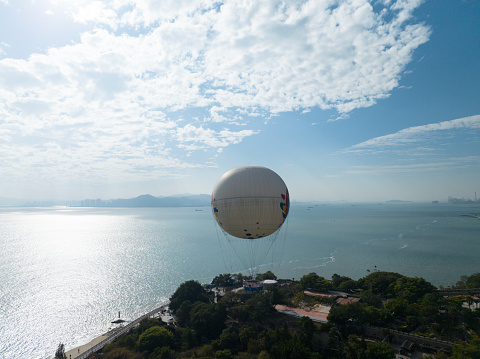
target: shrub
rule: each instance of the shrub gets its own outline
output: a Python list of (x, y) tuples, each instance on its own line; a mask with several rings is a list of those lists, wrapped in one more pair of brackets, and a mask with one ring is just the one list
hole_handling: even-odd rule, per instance
[(234, 358), (230, 350), (226, 349), (225, 350), (221, 350), (217, 351), (215, 355), (215, 359), (232, 359)]
[(140, 350), (144, 350), (153, 351), (159, 347), (169, 347), (173, 344), (174, 336), (169, 330), (164, 327), (156, 326), (148, 329), (140, 336), (137, 345)]

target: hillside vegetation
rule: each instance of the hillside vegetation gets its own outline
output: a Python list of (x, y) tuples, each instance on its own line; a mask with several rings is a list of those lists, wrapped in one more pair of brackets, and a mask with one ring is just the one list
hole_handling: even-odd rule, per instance
[[(441, 348), (434, 345), (418, 345), (410, 350), (421, 350), (431, 354), (431, 358), (480, 358), (480, 311), (477, 307), (479, 300), (472, 291), (452, 292), (452, 296), (447, 296), (422, 278), (404, 276), (398, 273), (377, 271), (357, 280), (335, 274), (328, 280), (314, 273), (303, 276), (299, 281), (278, 280), (276, 286), (271, 286), (257, 292), (234, 291), (245, 278), (241, 275), (220, 274), (212, 282), (213, 289), (207, 290), (199, 283), (192, 280), (182, 283), (170, 299), (170, 308), (176, 319), (176, 325), (163, 323), (161, 319), (145, 319), (136, 327), (107, 346), (99, 353), (92, 354), (90, 358), (114, 359), (147, 358), (180, 358), (252, 359), (325, 358), (388, 359), (393, 358), (401, 343), (395, 343), (403, 334), (429, 339), (434, 343), (451, 342)], [(274, 307), (280, 304), (294, 308), (313, 310), (319, 305), (330, 308), (327, 323), (314, 322), (308, 316), (298, 317), (281, 314)], [(453, 289), (480, 288), (480, 273), (462, 278)], [(276, 279), (273, 273), (268, 272), (259, 276), (259, 280)], [(337, 299), (345, 297), (352, 299), (347, 304)], [(375, 330), (382, 334), (374, 338), (369, 334)], [(214, 294), (222, 286), (221, 296)]]

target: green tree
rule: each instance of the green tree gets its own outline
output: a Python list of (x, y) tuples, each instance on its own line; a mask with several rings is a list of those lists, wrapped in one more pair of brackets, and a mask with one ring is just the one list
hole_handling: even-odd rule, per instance
[(211, 303), (209, 304), (201, 302), (196, 302), (191, 311), (190, 319), (192, 328), (196, 331), (199, 336), (211, 339), (217, 338), (225, 327), (226, 313), (226, 307), (221, 303)]
[(312, 339), (315, 332), (315, 325), (311, 319), (309, 317), (303, 316), (300, 320), (300, 338), (302, 342), (309, 346), (311, 345)]
[(154, 326), (158, 326), (163, 323), (162, 322), (160, 319), (149, 318), (145, 318), (141, 320), (139, 324), (135, 329), (135, 331), (139, 334), (143, 333), (145, 331), (150, 328)]
[(227, 308), (228, 315), (235, 319), (239, 320), (241, 322), (246, 322), (250, 319), (251, 311), (252, 313), (251, 308), (249, 305), (243, 304), (238, 304), (240, 305), (231, 306)]
[(301, 303), (306, 301), (307, 297), (303, 292), (297, 292), (292, 299), (292, 301), (293, 305), (297, 306)]
[[(260, 334), (260, 338), (263, 342), (265, 349), (271, 354), (271, 350), (273, 346), (277, 343), (282, 342), (286, 342), (292, 338), (292, 337), (285, 324), (284, 328), (273, 330), (265, 330)], [(274, 358), (276, 358), (275, 356), (271, 355)]]
[(166, 346), (162, 347), (157, 347), (149, 358), (153, 359), (174, 359), (175, 357), (175, 351), (168, 347), (164, 347)]
[(228, 349), (234, 351), (235, 353), (240, 344), (240, 340), (239, 338), (238, 331), (232, 328), (233, 327), (229, 327), (225, 329), (224, 329), (218, 338), (212, 342), (212, 345), (217, 349)]
[(365, 352), (366, 356), (366, 358), (371, 359), (394, 359), (395, 357), (395, 353), (393, 349), (390, 344), (383, 342), (379, 342), (373, 343), (369, 342), (368, 344), (367, 342), (367, 348)]
[(405, 311), (405, 314), (408, 316), (419, 316), (421, 306), (417, 303), (413, 303), (408, 305)]
[(243, 285), (243, 282), (247, 277), (240, 273), (236, 274), (233, 274), (232, 277), (234, 281), (234, 284), (238, 286), (239, 285)]
[(225, 350), (221, 350), (217, 351), (215, 355), (215, 359), (233, 359), (234, 357), (231, 352), (230, 350), (226, 349)]
[(261, 322), (268, 318), (276, 312), (272, 301), (273, 297), (272, 293), (267, 292), (259, 293), (249, 300), (247, 303), (250, 309), (250, 320)]
[(362, 303), (356, 302), (332, 308), (329, 313), (327, 319), (333, 323), (341, 325), (345, 324), (351, 319), (357, 320), (360, 324), (361, 323), (379, 326), (384, 325), (391, 319), (387, 312), (372, 306), (368, 306)]
[(320, 277), (315, 273), (313, 272), (306, 275), (302, 276), (299, 283), (304, 289), (311, 288), (311, 289), (315, 288), (317, 281)]
[(259, 340), (254, 338), (250, 338), (250, 339), (247, 346), (247, 352), (250, 354), (258, 354), (265, 350), (264, 340)]
[(257, 359), (271, 359), (271, 358), (267, 351), (264, 350), (262, 351), (258, 354)]
[(327, 318), (329, 322), (342, 325), (351, 319), (355, 319), (359, 318), (364, 310), (365, 305), (358, 302), (353, 303), (331, 308), (331, 309)]
[(239, 331), (239, 339), (242, 344), (246, 347), (247, 347), (249, 342), (251, 338), (255, 338), (256, 334), (256, 332), (254, 328), (248, 325), (245, 325), (241, 327)]
[(55, 359), (66, 359), (65, 346), (63, 343), (60, 343), (55, 353)]
[(340, 291), (347, 292), (353, 292), (354, 290), (359, 288), (358, 282), (354, 280), (349, 280), (342, 282), (336, 289)]
[(425, 319), (427, 319), (427, 322), (430, 322), (438, 312), (438, 308), (436, 306), (430, 305), (421, 305), (419, 312), (419, 316)]
[(286, 341), (279, 341), (274, 344), (269, 354), (271, 358), (286, 359), (307, 359), (312, 358), (312, 354), (310, 349), (305, 346), (297, 336), (295, 336), (290, 339)]
[(212, 281), (211, 284), (212, 284), (219, 287), (230, 287), (234, 285), (235, 283), (235, 281), (231, 274), (219, 274), (221, 275), (217, 275)]
[(315, 285), (314, 289), (318, 290), (319, 291), (328, 291), (333, 289), (333, 284), (324, 278), (323, 277), (319, 277), (316, 282)]
[(137, 345), (140, 350), (147, 350), (153, 352), (156, 348), (161, 347), (171, 347), (173, 343), (174, 339), (174, 335), (169, 330), (164, 327), (155, 326), (148, 329), (143, 333), (140, 336), (138, 340)]
[(338, 358), (338, 354), (342, 352), (344, 345), (342, 344), (343, 338), (341, 334), (337, 328), (329, 323), (329, 324), (325, 325), (325, 329), (328, 329), (328, 340), (327, 345), (325, 349), (327, 359), (328, 358)]
[(357, 318), (359, 322), (368, 324), (376, 326), (384, 326), (389, 322), (391, 318), (389, 314), (384, 310), (371, 306), (367, 306), (365, 305)]
[(480, 273), (476, 273), (467, 277), (466, 282), (465, 280), (466, 286), (466, 288), (480, 288)]
[(268, 292), (271, 293), (272, 303), (272, 304), (276, 305), (277, 304), (285, 304), (286, 300), (286, 297), (288, 293), (285, 289), (279, 288), (275, 286), (273, 287), (268, 288)]
[(188, 300), (193, 303), (197, 301), (206, 302), (208, 301), (208, 297), (204, 289), (200, 283), (194, 280), (190, 280), (183, 283), (179, 286), (175, 292), (171, 297), (169, 307), (175, 312), (181, 305), (184, 301)]
[(380, 308), (383, 306), (382, 298), (379, 296), (375, 294), (370, 290), (366, 290), (360, 294), (361, 301), (367, 304), (375, 307)]
[(329, 281), (327, 280), (323, 277), (319, 276), (315, 273), (311, 273), (303, 276), (300, 280), (300, 285), (305, 289), (309, 288), (321, 291), (327, 291), (333, 289), (333, 284)]
[(409, 304), (407, 300), (402, 298), (394, 298), (396, 299), (391, 299), (387, 301), (384, 305), (385, 310), (395, 316), (404, 316), (405, 314), (406, 309)]
[(416, 316), (407, 316), (406, 318), (408, 325), (410, 329), (408, 330), (412, 330), (415, 329), (418, 325), (419, 324), (418, 319)]
[(364, 340), (362, 340), (355, 335), (350, 335), (347, 342), (344, 347), (346, 354), (346, 359), (367, 359), (365, 352), (367, 347), (367, 346)]
[(264, 273), (259, 275), (258, 278), (261, 280), (276, 280), (277, 278), (272, 271), (268, 271)]
[(471, 308), (471, 306), (474, 302), (473, 298), (470, 296), (466, 296), (466, 301), (469, 307), (470, 310)]
[(115, 348), (107, 353), (103, 354), (101, 358), (108, 359), (120, 359), (118, 358), (125, 359), (137, 359), (139, 354), (135, 352), (124, 347), (119, 347), (121, 348)]
[(393, 294), (397, 297), (401, 297), (406, 299), (410, 304), (418, 300), (428, 293), (432, 293), (435, 288), (432, 284), (426, 281), (425, 279), (416, 277), (415, 278), (405, 277), (400, 277), (394, 283), (390, 284), (389, 288), (389, 292)]
[(181, 338), (180, 345), (180, 349), (181, 351), (185, 351), (198, 345), (194, 331), (190, 328), (185, 328), (177, 327), (175, 330), (175, 335), (176, 337), (180, 336)]
[(335, 273), (335, 274), (332, 275), (332, 277), (331, 281), (334, 287), (337, 288), (341, 283), (352, 280), (352, 278), (346, 276), (342, 276)]
[(190, 321), (190, 316), (193, 305), (193, 304), (190, 300), (186, 300), (181, 303), (181, 304), (179, 308), (175, 311), (176, 317), (177, 322), (178, 322), (182, 324), (189, 325)]
[(480, 339), (476, 338), (468, 342), (462, 342), (454, 346), (453, 349), (451, 358), (456, 359), (480, 359)]
[(384, 272), (380, 271), (376, 272), (370, 274), (363, 278), (358, 281), (361, 286), (367, 290), (371, 290), (375, 294), (383, 295), (383, 296), (387, 295), (387, 291), (389, 287), (392, 283), (395, 283), (397, 279), (403, 277), (402, 275), (394, 272)]

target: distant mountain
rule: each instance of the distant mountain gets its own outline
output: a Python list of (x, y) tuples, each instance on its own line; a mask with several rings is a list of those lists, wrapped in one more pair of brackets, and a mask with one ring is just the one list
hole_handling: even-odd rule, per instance
[(390, 200), (386, 201), (386, 203), (411, 203), (412, 201), (396, 200)]
[(110, 200), (94, 199), (87, 199), (80, 201), (36, 201), (21, 199), (16, 199), (0, 197), (0, 207), (47, 207), (52, 206), (93, 207), (197, 207), (210, 206), (211, 202), (211, 195), (203, 194), (196, 195), (192, 194), (182, 194), (171, 196), (167, 196), (155, 197), (149, 194), (145, 194), (134, 198), (126, 199), (114, 199)]
[(211, 202), (211, 196), (206, 194), (194, 195), (184, 195), (160, 197), (156, 197), (146, 194), (130, 199), (118, 199), (107, 201), (102, 201), (100, 206), (111, 207), (192, 207), (209, 206)]

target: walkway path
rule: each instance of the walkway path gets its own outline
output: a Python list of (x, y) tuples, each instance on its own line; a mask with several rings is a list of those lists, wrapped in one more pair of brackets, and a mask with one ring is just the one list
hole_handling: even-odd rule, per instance
[(153, 317), (157, 314), (167, 309), (167, 305), (163, 305), (143, 315), (124, 326), (111, 331), (105, 334), (100, 336), (89, 343), (80, 347), (76, 348), (66, 352), (67, 359), (86, 359), (89, 355), (102, 349), (105, 345), (110, 343), (114, 340), (119, 336), (127, 332), (138, 324), (145, 318)]

